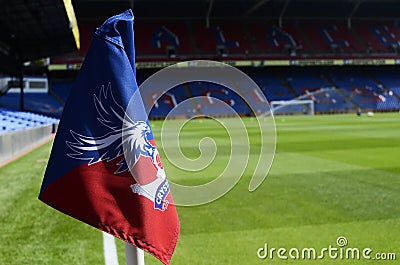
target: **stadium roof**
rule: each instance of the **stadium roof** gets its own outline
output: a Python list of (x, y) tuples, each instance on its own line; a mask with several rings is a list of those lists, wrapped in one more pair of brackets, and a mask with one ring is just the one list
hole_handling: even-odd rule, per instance
[(400, 18), (400, 1), (394, 0), (171, 0), (167, 1), (163, 0), (134, 0), (134, 8), (136, 17), (142, 19), (177, 18), (236, 18), (278, 19), (280, 17), (284, 19), (315, 19), (320, 18), (325, 19), (330, 18), (335, 19), (339, 18), (344, 19), (350, 18), (359, 19), (383, 19)]
[(91, 21), (103, 21), (107, 18), (111, 16), (115, 15), (133, 7), (133, 0), (72, 0), (72, 1), (78, 21), (78, 22)]
[(325, 19), (329, 18), (338, 19), (345, 19), (349, 18), (358, 19), (391, 19), (400, 18), (400, 1), (396, 0), (167, 0), (72, 0), (78, 20), (82, 21), (89, 20), (93, 20), (102, 21), (106, 18), (129, 8), (133, 8), (136, 19), (147, 19), (151, 20), (162, 19), (196, 18), (201, 19), (207, 18), (250, 19), (277, 19), (281, 17), (284, 19)]
[(19, 65), (24, 62), (63, 53), (77, 50), (79, 43), (79, 34), (71, 1), (65, 0), (0, 0), (0, 70), (12, 74), (18, 72)]

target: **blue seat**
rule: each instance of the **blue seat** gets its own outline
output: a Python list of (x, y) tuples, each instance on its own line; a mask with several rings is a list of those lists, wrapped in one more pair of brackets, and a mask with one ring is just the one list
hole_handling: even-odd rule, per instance
[(4, 108), (0, 108), (0, 133), (18, 130), (50, 124), (58, 123), (59, 121), (58, 119), (45, 116), (33, 113), (6, 109)]

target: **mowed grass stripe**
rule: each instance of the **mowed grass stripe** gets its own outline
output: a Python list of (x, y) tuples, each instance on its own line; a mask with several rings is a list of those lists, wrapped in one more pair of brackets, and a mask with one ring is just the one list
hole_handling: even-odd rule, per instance
[(27, 264), (103, 264), (102, 240), (101, 233), (97, 230), (52, 209), (37, 199), (51, 145), (48, 143), (25, 156), (5, 166), (0, 169), (0, 187), (1, 191), (0, 216), (0, 264), (4, 265)]
[[(316, 173), (295, 174), (287, 175), (270, 175), (265, 185), (255, 192), (251, 193), (246, 192), (247, 183), (242, 182), (224, 197), (208, 205), (195, 208), (185, 208), (179, 211), (182, 223), (182, 233), (191, 234), (209, 232), (251, 230), (264, 227), (273, 228), (302, 225), (307, 225), (379, 219), (394, 218), (399, 215), (400, 207), (398, 206), (399, 188), (390, 184), (393, 177), (383, 175), (378, 172), (370, 173), (366, 170), (354, 170), (350, 171), (341, 171), (327, 172), (322, 176)], [(377, 184), (376, 178), (382, 178), (382, 184)]]
[[(203, 244), (208, 244), (207, 252), (202, 254), (192, 251), (176, 255), (177, 259), (182, 256), (190, 256), (195, 260), (201, 261), (195, 264), (214, 264), (220, 262), (224, 264), (311, 264), (314, 262), (317, 264), (361, 264), (366, 261), (352, 260), (330, 260), (327, 256), (321, 260), (279, 260), (275, 254), (273, 259), (260, 260), (255, 253), (260, 247), (264, 247), (264, 243), (268, 243), (269, 247), (279, 248), (283, 247), (289, 249), (294, 247), (299, 249), (306, 248), (315, 248), (317, 251), (330, 245), (337, 248), (336, 239), (340, 236), (345, 236), (349, 242), (349, 247), (357, 247), (361, 249), (368, 247), (376, 251), (397, 252), (393, 245), (400, 245), (400, 240), (392, 235), (391, 231), (399, 228), (399, 219), (391, 219), (380, 222), (371, 222), (343, 223), (331, 225), (299, 226), (295, 228), (289, 227), (274, 229), (264, 229), (248, 231), (215, 233), (212, 238), (206, 234), (196, 235), (198, 241), (189, 240), (194, 243), (194, 249), (201, 249)], [(376, 231), (379, 227), (379, 233), (373, 233), (373, 235), (365, 236), (365, 232), (371, 230)], [(370, 240), (371, 236), (382, 239), (380, 242)], [(231, 242), (228, 244), (223, 242)]]
[[(359, 248), (362, 252), (363, 248), (372, 248), (373, 254), (378, 252), (385, 253), (396, 253), (397, 261), (399, 257), (398, 247), (400, 243), (400, 239), (395, 232), (400, 229), (400, 218), (393, 219), (347, 222), (334, 224), (310, 225), (291, 227), (257, 229), (248, 231), (230, 231), (207, 233), (192, 235), (181, 235), (176, 251), (172, 260), (173, 264), (186, 264), (190, 260), (195, 264), (209, 265), (214, 264), (295, 264), (326, 264), (330, 265), (343, 264), (397, 264), (396, 261), (390, 261), (358, 260), (330, 259), (327, 252), (324, 259), (314, 260), (304, 259), (294, 260), (290, 259), (280, 260), (275, 254), (274, 258), (258, 259), (257, 250), (267, 242), (269, 248), (284, 248), (288, 249), (297, 248), (301, 250), (305, 248), (315, 248), (319, 256), (321, 248), (338, 247), (335, 240), (340, 236), (345, 236), (348, 242), (347, 248)], [(146, 255), (146, 264), (155, 265), (160, 263), (153, 258)]]
[[(400, 136), (397, 114), (385, 114), (363, 120), (361, 125), (353, 125), (361, 119), (352, 115), (305, 117), (293, 117), (285, 118), (284, 125), (290, 124), (288, 132), (282, 129), (280, 121), (277, 121), (278, 137), (277, 154), (270, 174), (260, 189), (250, 195), (246, 194), (248, 182), (252, 173), (250, 169), (233, 191), (223, 198), (211, 204), (199, 207), (195, 210), (183, 209), (179, 211), (183, 225), (182, 235), (204, 233), (214, 234), (220, 231), (247, 231), (264, 227), (296, 227), (300, 225), (314, 225), (344, 223), (349, 221), (382, 220), (399, 216), (400, 209), (396, 203), (400, 199), (398, 165), (393, 158), (398, 157), (399, 151), (396, 147)], [(370, 240), (374, 240), (378, 230), (372, 231)], [(256, 166), (253, 159), (249, 166)], [(367, 155), (369, 161), (362, 162)], [(235, 244), (226, 239), (228, 245)]]
[[(178, 207), (182, 228), (181, 236), (171, 264), (310, 264), (310, 261), (299, 261), (259, 260), (256, 256), (256, 250), (266, 242), (273, 247), (325, 247), (330, 244), (334, 245), (337, 236), (346, 236), (350, 246), (370, 247), (377, 251), (395, 251), (400, 249), (400, 217), (399, 164), (395, 158), (399, 156), (399, 113), (378, 114), (373, 117), (357, 117), (353, 115), (340, 115), (305, 117), (277, 117), (277, 153), (269, 175), (259, 189), (252, 193), (248, 192), (247, 188), (258, 159), (259, 141), (259, 131), (253, 118), (244, 120), (249, 132), (251, 146), (249, 163), (243, 177), (231, 192), (213, 203), (196, 207)], [(0, 169), (0, 264), (103, 264), (102, 237), (99, 231), (54, 210), (39, 202), (37, 198), (50, 148), (49, 144)], [(160, 150), (168, 178), (192, 185), (212, 179), (224, 167), (229, 155), (229, 143), (226, 138), (227, 132), (217, 124), (203, 120), (196, 120), (187, 124), (181, 136), (183, 153), (193, 159), (199, 156), (198, 141), (204, 137), (215, 137), (215, 142), (221, 146), (214, 163), (199, 173), (186, 172), (172, 165)], [(311, 261), (316, 264), (365, 264), (360, 261), (326, 260)], [(120, 264), (124, 264), (124, 245), (117, 239), (117, 247)], [(160, 147), (160, 122), (153, 122), (154, 135)], [(150, 256), (146, 254), (146, 264), (161, 264)], [(384, 262), (372, 261), (367, 264), (387, 264)]]

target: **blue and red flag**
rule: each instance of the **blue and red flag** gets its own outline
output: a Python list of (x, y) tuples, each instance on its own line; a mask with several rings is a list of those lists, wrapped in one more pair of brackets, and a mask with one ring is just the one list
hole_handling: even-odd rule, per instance
[(158, 258), (165, 264), (169, 264), (179, 236), (179, 221), (166, 176), (155, 143), (135, 78), (135, 55), (132, 11), (128, 10), (121, 14), (110, 18), (94, 32), (93, 40), (64, 109), (40, 191), (39, 199), (58, 210), (140, 248)]

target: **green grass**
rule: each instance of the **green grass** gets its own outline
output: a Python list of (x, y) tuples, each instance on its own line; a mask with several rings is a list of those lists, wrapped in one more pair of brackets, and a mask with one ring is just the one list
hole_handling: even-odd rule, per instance
[[(259, 147), (259, 131), (252, 119), (245, 120), (250, 135), (251, 155), (245, 174), (238, 183), (228, 194), (214, 202), (202, 206), (177, 208), (181, 223), (181, 235), (171, 264), (397, 264), (400, 256), (400, 115), (396, 113), (386, 114), (377, 114), (373, 117), (357, 117), (353, 115), (276, 117), (277, 135), (277, 150), (270, 173), (262, 185), (255, 192), (249, 193), (247, 188), (256, 164)], [(103, 264), (102, 236), (99, 231), (62, 214), (39, 202), (37, 198), (51, 144), (49, 143), (12, 163), (0, 168), (0, 264)], [(190, 173), (180, 169), (172, 164), (161, 151), (163, 162), (170, 180), (187, 185), (198, 185), (213, 179), (225, 166), (230, 154), (230, 143), (227, 139), (227, 132), (215, 122), (208, 120), (194, 120), (183, 127), (180, 141), (182, 152), (192, 160), (201, 155), (197, 145), (203, 137), (212, 137), (218, 147), (215, 161), (201, 172)], [(336, 239), (340, 236), (346, 236), (349, 247), (362, 249), (369, 247), (375, 252), (392, 252), (397, 254), (397, 261), (359, 260), (330, 259), (327, 254), (323, 260), (302, 260), (258, 259), (256, 251), (266, 243), (271, 248), (313, 248), (319, 250), (330, 245), (337, 248)], [(160, 146), (161, 122), (153, 122), (154, 133)], [(124, 245), (117, 240), (120, 264), (124, 264)], [(162, 264), (154, 258), (146, 254), (146, 264)], [(207, 156), (210, 147), (206, 146), (203, 155)]]

